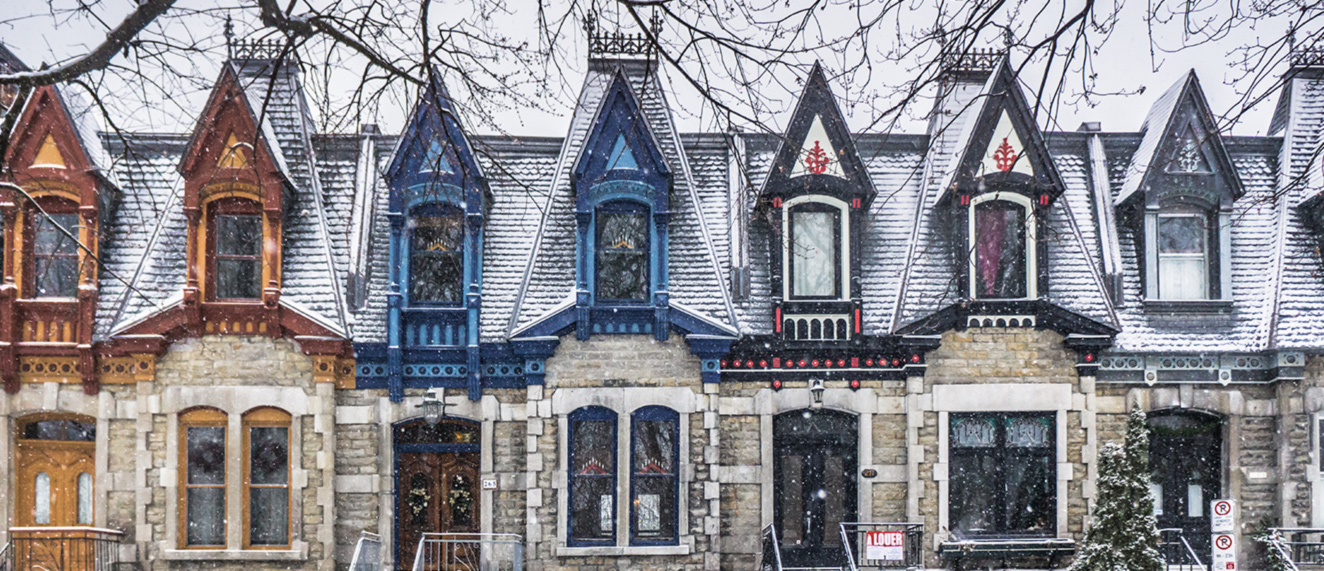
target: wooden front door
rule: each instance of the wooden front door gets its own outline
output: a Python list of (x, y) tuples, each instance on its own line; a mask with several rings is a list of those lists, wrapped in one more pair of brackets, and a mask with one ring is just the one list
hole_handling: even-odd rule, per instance
[(90, 526), (93, 522), (93, 496), (95, 477), (95, 433), (93, 424), (69, 419), (42, 419), (20, 424), (15, 456), (17, 496), (15, 522), (19, 527), (42, 526)]
[[(480, 528), (479, 452), (421, 452), (401, 454), (397, 496), (397, 511), (400, 528), (398, 533), (400, 559), (397, 563), (401, 569), (413, 569), (417, 546), (424, 533), (446, 533), (455, 534), (478, 533)], [(424, 554), (425, 563), (424, 568), (430, 571), (466, 569), (464, 565), (474, 555), (466, 545), (454, 543), (431, 544)]]

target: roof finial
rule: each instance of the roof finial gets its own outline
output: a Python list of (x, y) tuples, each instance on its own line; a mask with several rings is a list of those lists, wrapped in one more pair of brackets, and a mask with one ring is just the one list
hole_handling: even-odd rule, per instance
[(227, 59), (231, 59), (233, 56), (233, 25), (231, 15), (227, 14), (224, 26), (224, 35), (226, 43)]
[(1009, 52), (1015, 42), (1015, 39), (1010, 25), (1008, 25), (1003, 31), (1004, 48)]

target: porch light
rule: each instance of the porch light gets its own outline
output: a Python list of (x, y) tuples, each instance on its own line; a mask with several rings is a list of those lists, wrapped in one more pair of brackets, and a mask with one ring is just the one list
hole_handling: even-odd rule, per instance
[(821, 406), (823, 402), (823, 396), (825, 389), (823, 379), (813, 379), (811, 382), (810, 393), (811, 391), (812, 404), (815, 406)]
[(446, 416), (445, 411), (445, 388), (434, 388), (428, 390), (418, 408), (422, 411), (425, 421), (430, 425), (436, 425)]

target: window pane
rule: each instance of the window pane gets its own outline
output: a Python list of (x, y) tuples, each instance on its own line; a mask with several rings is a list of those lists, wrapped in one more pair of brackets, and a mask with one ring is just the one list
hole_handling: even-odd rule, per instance
[(673, 437), (676, 425), (674, 421), (637, 421), (635, 425), (634, 442), (634, 473), (639, 474), (674, 474)]
[(473, 525), (473, 513), (474, 491), (473, 481), (464, 474), (454, 474), (449, 483), (449, 496), (447, 500), (450, 512), (451, 526), (458, 528), (466, 528)]
[(1205, 250), (1206, 231), (1204, 217), (1199, 215), (1185, 215), (1181, 216), (1160, 216), (1159, 221), (1159, 253), (1167, 253), (1203, 254)]
[(1007, 440), (1007, 446), (1017, 448), (1041, 448), (1049, 446), (1050, 419), (1046, 417), (1013, 417), (1008, 421)]
[(217, 215), (216, 220), (216, 253), (220, 255), (241, 256), (259, 256), (261, 252), (261, 242), (262, 234), (259, 217), (255, 215)]
[(249, 510), (249, 544), (254, 545), (284, 545), (288, 543), (288, 522), (289, 488), (251, 488), (249, 492), (250, 503)]
[(574, 451), (572, 465), (572, 473), (577, 476), (590, 475), (610, 475), (614, 473), (612, 434), (615, 424), (608, 421), (574, 421)]
[(36, 475), (34, 489), (35, 493), (34, 516), (35, 523), (40, 524), (50, 524), (51, 514), (50, 478), (48, 473), (42, 472)]
[(95, 424), (70, 420), (64, 421), (65, 427), (65, 432), (64, 439), (71, 441), (81, 441), (90, 442), (95, 441)]
[(810, 297), (830, 297), (839, 295), (837, 284), (838, 269), (837, 262), (836, 232), (839, 214), (832, 212), (796, 211), (791, 214), (792, 237), (790, 246), (792, 257), (792, 295)]
[(1157, 482), (1151, 481), (1149, 485), (1150, 495), (1154, 505), (1153, 510), (1154, 515), (1158, 516), (1164, 514), (1163, 503), (1163, 485)]
[(579, 540), (596, 540), (612, 538), (614, 512), (613, 489), (613, 482), (611, 478), (589, 478), (581, 477), (575, 479), (572, 501), (572, 538)]
[(1191, 257), (1187, 255), (1160, 254), (1159, 263), (1159, 295), (1161, 299), (1183, 300), (1200, 299), (1206, 299), (1208, 282), (1207, 275), (1207, 264), (1202, 256)]
[(261, 287), (261, 259), (254, 260), (242, 259), (217, 259), (217, 299), (254, 299), (260, 297)]
[(288, 427), (250, 427), (250, 484), (261, 485), (284, 485), (288, 483)]
[(29, 439), (52, 440), (64, 440), (64, 420), (42, 420), (28, 423), (25, 427), (24, 432), (24, 438)]
[(953, 420), (952, 447), (974, 447), (979, 448), (996, 446), (996, 423), (994, 419), (989, 417), (968, 417)]
[(634, 484), (635, 495), (634, 502), (636, 517), (636, 537), (646, 541), (670, 541), (676, 538), (675, 476), (658, 477), (637, 477)]
[(414, 226), (411, 233), (411, 265), (410, 269), (411, 299), (415, 301), (432, 302), (460, 302), (463, 295), (463, 225), (461, 216), (446, 216), (442, 217), (418, 217), (411, 220)]
[(191, 485), (223, 485), (225, 480), (224, 471), (224, 427), (203, 426), (205, 427), (187, 427), (187, 483)]
[(995, 531), (995, 499), (996, 491), (1001, 484), (998, 480), (998, 473), (994, 458), (991, 454), (983, 452), (973, 452), (953, 457), (950, 464), (950, 518), (954, 531), (969, 534), (977, 534)]
[(600, 212), (597, 221), (597, 274), (597, 297), (601, 299), (646, 301), (649, 289), (648, 278), (647, 231), (646, 216), (640, 213)]
[(84, 472), (78, 475), (77, 480), (77, 523), (81, 525), (90, 525), (92, 522), (93, 506), (93, 483), (91, 474)]
[(780, 539), (784, 545), (797, 545), (804, 541), (806, 513), (803, 496), (804, 478), (804, 456), (799, 454), (784, 454), (780, 460), (780, 477), (777, 501), (781, 504), (781, 518), (779, 530)]
[(976, 285), (975, 297), (1001, 299), (1027, 297), (1026, 253), (1024, 211), (1019, 205), (1007, 201), (993, 200), (977, 205), (975, 209), (975, 226), (976, 238), (974, 246)]
[(617, 424), (607, 420), (578, 420), (571, 423), (572, 438), (571, 469), (572, 484), (571, 501), (571, 537), (577, 540), (599, 540), (611, 538), (614, 529), (615, 507), (615, 480), (612, 476), (615, 472), (614, 432)]
[(838, 455), (824, 455), (824, 461), (823, 488), (816, 492), (817, 498), (823, 502), (823, 534), (822, 541), (824, 545), (837, 547), (841, 546), (841, 530), (840, 525), (845, 514), (845, 495), (848, 487), (847, 480), (854, 477), (854, 473), (847, 473), (845, 459)]
[(188, 488), (187, 493), (187, 518), (186, 541), (189, 546), (211, 546), (224, 545), (224, 515), (225, 489), (218, 487)]
[(1005, 463), (1006, 477), (1006, 503), (1007, 515), (1006, 530), (1018, 532), (1029, 531), (1044, 531), (1050, 529), (1050, 518), (1054, 518), (1054, 499), (1052, 495), (1053, 486), (1051, 465), (1047, 456), (1034, 456), (1010, 455)]
[(76, 237), (78, 230), (78, 214), (51, 214), (49, 219), (38, 213), (34, 236), (34, 268), (36, 293), (37, 297), (72, 297), (76, 295), (78, 274), (78, 246), (76, 241), (62, 231), (61, 227)]

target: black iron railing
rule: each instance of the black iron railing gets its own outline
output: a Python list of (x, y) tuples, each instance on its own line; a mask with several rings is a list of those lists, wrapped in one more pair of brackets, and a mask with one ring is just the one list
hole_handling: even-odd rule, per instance
[(1181, 528), (1165, 528), (1158, 530), (1161, 538), (1160, 547), (1160, 552), (1168, 566), (1194, 567), (1200, 569), (1206, 569), (1203, 562), (1184, 535)]
[(775, 530), (774, 525), (767, 525), (762, 532), (762, 548), (761, 559), (758, 569), (761, 571), (782, 571), (782, 565), (780, 549)]
[(1279, 536), (1276, 542), (1285, 553), (1295, 568), (1304, 570), (1309, 569), (1324, 569), (1324, 529), (1316, 528), (1270, 528), (1270, 534)]
[(0, 566), (3, 571), (113, 571), (119, 561), (119, 540), (122, 535), (120, 531), (87, 527), (27, 527), (9, 529), (10, 542), (3, 552), (3, 561)]
[(380, 535), (364, 531), (356, 544), (353, 556), (349, 567), (349, 571), (381, 571), (382, 567), (381, 560), (382, 541)]
[(922, 547), (924, 534), (922, 523), (895, 522), (878, 522), (874, 523), (840, 523), (843, 546), (850, 571), (856, 571), (861, 568), (877, 569), (888, 568), (904, 568), (911, 569), (923, 567)]

